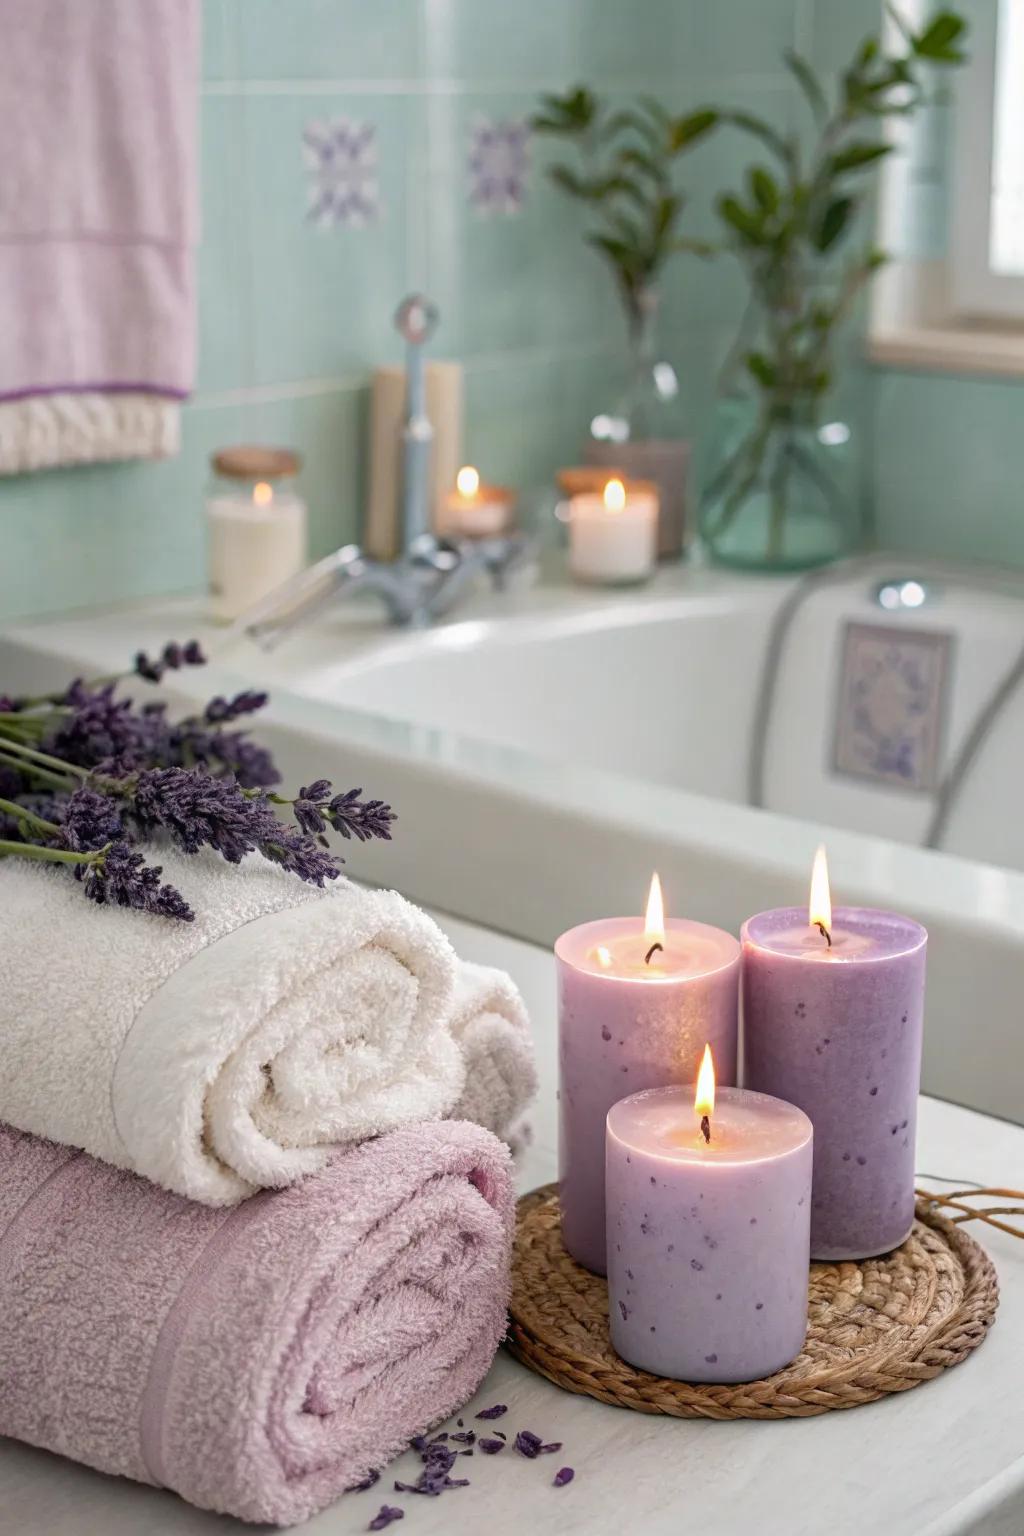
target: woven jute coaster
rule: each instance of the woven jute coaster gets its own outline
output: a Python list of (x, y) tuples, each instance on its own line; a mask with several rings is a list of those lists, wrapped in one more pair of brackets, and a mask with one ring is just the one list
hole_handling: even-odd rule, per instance
[(998, 1282), (990, 1258), (972, 1238), (919, 1201), (913, 1233), (895, 1253), (857, 1263), (812, 1264), (809, 1282), (809, 1329), (804, 1351), (792, 1364), (770, 1377), (742, 1385), (693, 1385), (657, 1377), (628, 1365), (612, 1350), (605, 1281), (582, 1268), (566, 1253), (561, 1240), (557, 1186), (551, 1185), (528, 1194), (519, 1203), (508, 1348), (526, 1365), (564, 1389), (649, 1414), (716, 1419), (804, 1417), (855, 1406), (917, 1386), (964, 1360), (986, 1337), (998, 1305)]

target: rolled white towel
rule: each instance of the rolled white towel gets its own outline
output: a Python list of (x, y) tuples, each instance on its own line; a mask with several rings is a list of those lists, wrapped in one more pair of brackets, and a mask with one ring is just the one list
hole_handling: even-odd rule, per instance
[(0, 1120), (137, 1172), (177, 1193), (214, 1205), (235, 1203), (261, 1187), (285, 1186), (322, 1166), (335, 1146), (448, 1113), (462, 1094), (466, 1068), (449, 1026), (456, 964), (450, 945), (434, 922), (396, 893), (364, 890), (343, 882), (319, 892), (253, 854), (236, 870), (212, 855), (185, 856), (160, 850), (164, 874), (195, 908), (195, 922), (183, 923), (89, 902), (67, 872), (11, 858), (0, 862)]
[(475, 1121), (508, 1141), (514, 1122), (537, 1092), (537, 1073), (528, 1019), (523, 1001), (511, 978), (501, 970), (461, 961), (457, 969), (455, 996), (451, 1016), (451, 1031), (462, 1052), (465, 1065), (465, 1085), (452, 1117)]

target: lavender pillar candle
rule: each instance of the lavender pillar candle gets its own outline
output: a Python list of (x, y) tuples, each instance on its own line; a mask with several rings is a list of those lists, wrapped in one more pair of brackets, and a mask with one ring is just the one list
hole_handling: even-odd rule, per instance
[(598, 1274), (605, 1274), (605, 1121), (611, 1105), (634, 1090), (695, 1081), (705, 1043), (710, 1041), (722, 1082), (733, 1083), (736, 1077), (739, 970), (739, 945), (733, 936), (702, 923), (665, 919), (649, 910), (648, 917), (603, 920), (582, 925), (561, 936), (556, 944), (559, 997), (560, 1114), (559, 1121), (560, 1198), (563, 1240), (568, 1251), (580, 1263)]
[(750, 1087), (791, 1100), (809, 1115), (815, 1131), (811, 1256), (824, 1260), (858, 1259), (887, 1252), (906, 1240), (913, 1224), (916, 1109), (920, 1080), (927, 933), (917, 922), (888, 912), (838, 907), (831, 922), (811, 927), (806, 910), (793, 908), (765, 912), (749, 919), (742, 929), (745, 1080)]
[(804, 1345), (807, 1317), (813, 1127), (801, 1110), (765, 1095), (728, 1087), (718, 1093), (706, 1141), (695, 1116), (692, 1089), (660, 1089), (631, 1096), (612, 1107), (607, 1120), (607, 1227), (609, 1307), (612, 1342), (623, 1359), (654, 1374), (692, 1382), (744, 1382), (770, 1375), (794, 1359)]

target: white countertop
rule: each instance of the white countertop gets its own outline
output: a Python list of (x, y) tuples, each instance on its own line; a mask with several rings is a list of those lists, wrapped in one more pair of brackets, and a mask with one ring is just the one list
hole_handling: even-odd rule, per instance
[[(370, 1492), (347, 1495), (302, 1528), (312, 1536), (344, 1536), (364, 1530), (383, 1502), (405, 1505), (401, 1536), (519, 1536), (526, 1529), (566, 1536), (642, 1532), (647, 1536), (825, 1536), (880, 1532), (889, 1536), (1022, 1536), (1024, 1518), (1024, 1241), (974, 1228), (998, 1265), (1002, 1301), (992, 1337), (962, 1365), (921, 1388), (858, 1409), (795, 1421), (709, 1423), (643, 1416), (562, 1392), (500, 1352), (481, 1390), (463, 1415), (468, 1425), (477, 1409), (499, 1401), (509, 1405), (505, 1432), (526, 1428), (563, 1443), (563, 1453), (532, 1462), (512, 1453), (463, 1463), (472, 1485), (432, 1500), (391, 1494), (394, 1477), (416, 1479), (418, 1458), (396, 1462)], [(0, 1441), (0, 1536), (190, 1536), (247, 1529), (240, 1522), (193, 1509), (169, 1493), (113, 1479), (12, 1441)], [(508, 968), (524, 992), (537, 1034), (542, 1087), (532, 1121), (535, 1139), (520, 1163), (522, 1191), (553, 1179), (556, 1167), (554, 974), (552, 958), (541, 949), (441, 916), (440, 920), (464, 957)], [(1024, 1184), (1024, 1129), (927, 1098), (920, 1104), (918, 1168), (925, 1174), (1013, 1187)], [(550, 1485), (559, 1465), (573, 1466), (576, 1481), (561, 1490)]]

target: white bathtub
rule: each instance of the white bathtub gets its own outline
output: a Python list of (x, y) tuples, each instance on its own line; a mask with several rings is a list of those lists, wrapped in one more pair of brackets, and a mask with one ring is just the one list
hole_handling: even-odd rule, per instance
[[(352, 850), (353, 870), (458, 915), (543, 943), (584, 918), (638, 908), (652, 867), (660, 868), (671, 907), (736, 930), (750, 911), (804, 899), (813, 846), (826, 838), (838, 900), (902, 908), (926, 923), (932, 935), (925, 1084), (933, 1092), (1024, 1121), (1024, 1050), (1018, 1003), (1024, 972), (1024, 819), (1015, 808), (1024, 740), (1024, 706), (1013, 701), (968, 775), (944, 833), (946, 853), (919, 849), (936, 797), (834, 772), (835, 687), (843, 629), (849, 620), (952, 633), (939, 767), (955, 758), (979, 707), (1024, 640), (1024, 606), (1014, 595), (978, 594), (948, 578), (933, 604), (892, 619), (873, 602), (883, 565), (825, 588), (801, 605), (782, 652), (759, 772), (751, 772), (766, 649), (792, 584), (691, 571), (666, 574), (646, 593), (613, 596), (554, 588), (473, 600), (446, 624), (425, 635), (384, 630), (373, 605), (354, 607), (298, 635), (268, 659), (247, 644), (216, 656), (223, 637), (207, 636), (215, 660), (208, 672), (180, 673), (175, 685), (195, 695), (263, 683), (274, 695), (265, 725), (289, 783), (322, 775), (390, 797), (402, 817), (392, 847)], [(184, 603), (17, 627), (0, 655), (5, 687), (48, 686), (74, 664), (107, 669), (135, 650), (201, 630), (197, 605)], [(769, 810), (749, 808), (752, 781)]]

